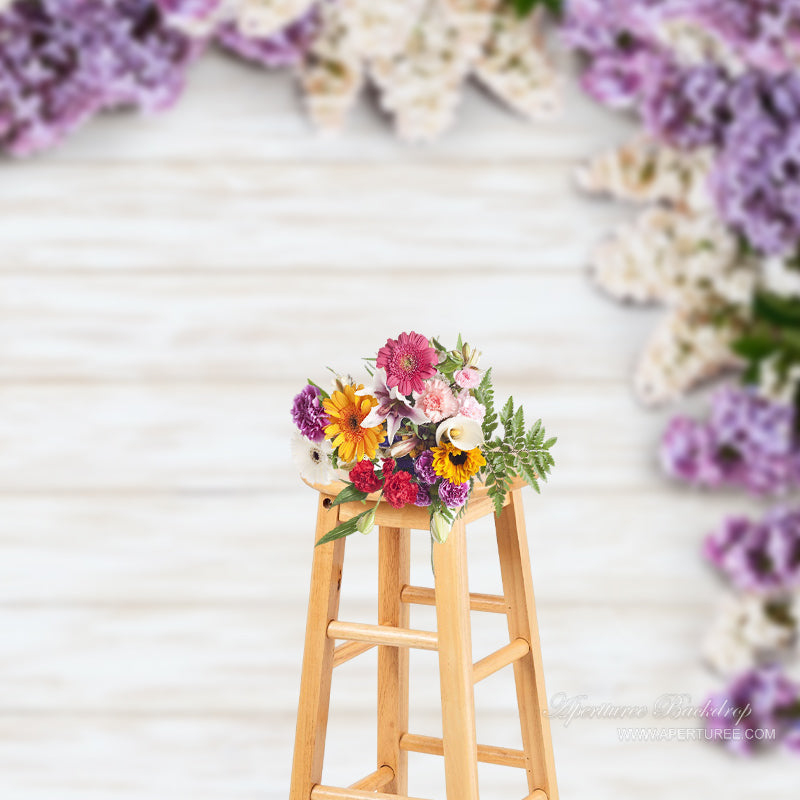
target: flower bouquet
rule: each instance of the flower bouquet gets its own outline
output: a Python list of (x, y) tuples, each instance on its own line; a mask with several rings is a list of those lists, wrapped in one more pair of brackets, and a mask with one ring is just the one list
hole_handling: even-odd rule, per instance
[[(372, 492), (396, 509), (409, 505), (429, 508), (431, 539), (444, 543), (455, 521), (465, 512), (477, 481), (481, 481), (499, 514), (514, 478), (521, 478), (539, 492), (539, 480), (545, 480), (554, 462), (550, 450), (557, 439), (547, 438), (541, 419), (527, 429), (522, 409), (510, 397), (498, 414), (495, 410), (491, 370), (479, 370), (480, 353), (458, 338), (456, 349), (448, 350), (439, 341), (411, 331), (388, 340), (375, 357), (363, 359), (373, 383), (371, 389), (349, 377), (336, 376), (330, 394), (311, 380), (294, 399), (291, 415), (298, 429), (292, 451), (304, 480), (319, 485), (342, 479), (345, 484), (333, 504), (365, 500)], [(374, 506), (331, 530), (318, 541), (318, 545), (356, 532), (369, 533), (374, 526)]]

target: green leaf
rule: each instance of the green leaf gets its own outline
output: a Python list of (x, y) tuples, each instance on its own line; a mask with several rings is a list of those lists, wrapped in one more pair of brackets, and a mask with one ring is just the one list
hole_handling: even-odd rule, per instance
[(763, 291), (756, 293), (753, 305), (754, 316), (777, 325), (800, 326), (800, 301)]
[(528, 16), (538, 5), (546, 8), (552, 12), (557, 14), (561, 12), (563, 8), (563, 0), (509, 0), (519, 16), (522, 17)]
[(746, 385), (753, 385), (757, 383), (759, 378), (760, 370), (758, 362), (751, 362), (744, 370), (741, 377), (742, 383)]
[(348, 484), (345, 488), (341, 490), (334, 500), (332, 501), (331, 506), (337, 506), (344, 503), (356, 501), (363, 501), (368, 495), (368, 494), (356, 488), (354, 484)]
[(310, 379), (307, 379), (308, 384), (313, 386), (319, 390), (321, 395), (325, 399), (329, 399), (330, 395), (320, 386), (316, 383)]
[(779, 347), (773, 338), (765, 335), (752, 334), (743, 336), (731, 343), (731, 348), (734, 353), (748, 360), (761, 359), (770, 355)]
[(319, 539), (315, 546), (326, 544), (337, 539), (345, 537), (357, 531), (359, 521), (374, 509), (368, 509), (355, 517), (340, 524)]

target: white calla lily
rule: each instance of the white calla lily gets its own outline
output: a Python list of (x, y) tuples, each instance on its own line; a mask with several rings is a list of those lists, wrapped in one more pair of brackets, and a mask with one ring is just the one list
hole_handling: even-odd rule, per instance
[(461, 415), (457, 415), (440, 423), (436, 431), (436, 442), (439, 446), (444, 439), (459, 449), (465, 451), (471, 450), (484, 444), (484, 438), (481, 425), (477, 421)]

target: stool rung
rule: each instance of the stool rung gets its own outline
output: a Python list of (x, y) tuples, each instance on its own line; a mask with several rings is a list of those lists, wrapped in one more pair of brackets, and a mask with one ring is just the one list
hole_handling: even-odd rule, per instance
[[(480, 762), (526, 769), (526, 757), (523, 751), (507, 748), (478, 744), (477, 749), (477, 757)], [(442, 756), (444, 753), (443, 742), (441, 738), (405, 733), (400, 737), (400, 749), (407, 751)]]
[(387, 765), (383, 765), (374, 772), (347, 787), (352, 790), (375, 791), (379, 791), (386, 787), (394, 778), (395, 774), (393, 769)]
[[(470, 593), (470, 609), (476, 611), (507, 614), (507, 607), (504, 597), (496, 595), (474, 593)], [(401, 592), (401, 600), (406, 603), (435, 606), (435, 593), (433, 589), (419, 586), (405, 585)]]
[(549, 800), (547, 795), (542, 789), (537, 789), (532, 793), (523, 800)]
[(316, 785), (312, 788), (310, 796), (311, 800), (420, 800), (417, 798), (413, 798), (403, 795), (399, 795), (380, 793), (344, 788), (339, 788), (330, 786)]
[(337, 646), (334, 650), (334, 655), (333, 666), (336, 667), (374, 648), (376, 645), (365, 642), (357, 642), (353, 641)]
[(327, 638), (348, 640), (354, 642), (366, 642), (376, 645), (386, 645), (400, 647), (410, 647), (429, 650), (438, 650), (438, 637), (437, 633), (389, 626), (374, 625), (333, 620), (327, 625)]
[(482, 659), (473, 665), (473, 681), (476, 683), (495, 673), (502, 668), (518, 660), (528, 654), (530, 650), (529, 644), (525, 639), (517, 638), (509, 644)]

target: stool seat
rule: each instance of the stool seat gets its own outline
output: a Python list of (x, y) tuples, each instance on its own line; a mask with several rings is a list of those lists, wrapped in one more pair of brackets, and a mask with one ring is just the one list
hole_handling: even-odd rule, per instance
[[(429, 530), (430, 520), (428, 509), (423, 507), (407, 506), (401, 509), (394, 509), (386, 501), (378, 502), (380, 493), (376, 492), (368, 495), (363, 503), (358, 501), (340, 504), (339, 522), (344, 522), (371, 508), (376, 508), (375, 525), (393, 527), (403, 527), (415, 530)], [(481, 482), (476, 481), (470, 496), (467, 510), (462, 519), (466, 524), (495, 512), (493, 502), (489, 497), (487, 487)], [(329, 504), (347, 484), (343, 482), (333, 482), (329, 484), (314, 484), (304, 480), (306, 484), (317, 491), (327, 499)], [(514, 478), (505, 502), (506, 506), (510, 501), (511, 493), (525, 486), (525, 482), (519, 478)]]
[[(410, 530), (429, 530), (429, 509), (413, 506), (396, 509), (373, 493), (364, 500), (332, 505), (345, 484), (309, 485), (319, 493), (317, 524), (315, 531), (310, 592), (290, 793), (289, 800), (408, 800), (408, 752), (430, 753), (444, 758), (447, 800), (479, 800), (477, 762), (500, 764), (525, 770), (527, 790), (522, 800), (558, 800), (540, 646), (521, 493), (523, 482), (517, 479), (506, 496), (501, 513), (494, 518), (503, 589), (502, 596), (468, 592), (466, 524), (496, 512), (485, 485), (475, 483), (466, 512), (455, 523), (445, 543), (433, 543), (434, 588), (410, 585)], [(328, 786), (321, 781), (333, 670), (376, 646), (378, 651), (377, 759), (375, 771), (347, 787)], [(338, 620), (346, 537), (314, 547), (316, 542), (336, 526), (364, 511), (365, 505), (376, 509), (375, 521), (379, 528), (378, 587), (378, 617), (376, 625)], [(476, 743), (474, 684), (513, 664), (523, 750)], [(442, 713), (442, 739), (408, 731), (409, 649), (430, 649), (438, 654)], [(471, 611), (505, 614), (509, 637), (508, 643), (472, 664)], [(410, 607), (415, 604), (436, 606), (437, 631), (414, 630), (410, 626)]]

